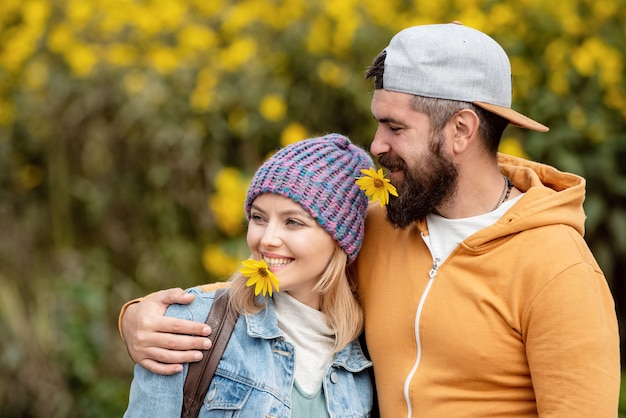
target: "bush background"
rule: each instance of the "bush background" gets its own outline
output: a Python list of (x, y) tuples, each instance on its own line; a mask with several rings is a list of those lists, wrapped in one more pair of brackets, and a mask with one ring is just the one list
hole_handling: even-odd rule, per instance
[[(250, 175), (261, 161), (278, 146), (325, 132), (341, 132), (367, 148), (375, 128), (369, 109), (371, 86), (362, 79), (364, 69), (397, 31), (409, 25), (458, 21), (491, 34), (510, 54), (515, 83), (514, 107), (552, 128), (548, 135), (508, 127), (501, 151), (524, 156), (585, 176), (588, 182), (586, 238), (606, 274), (614, 294), (623, 329), (626, 305), (626, 83), (624, 79), (626, 51), (626, 2), (622, 0), (505, 1), (486, 0), (228, 0), (3, 0), (0, 4), (0, 337), (0, 417), (105, 417), (123, 415), (133, 370), (115, 324), (123, 302), (155, 290), (175, 286), (186, 287), (224, 278), (244, 256), (242, 203)], [(626, 417), (626, 399), (620, 413)]]

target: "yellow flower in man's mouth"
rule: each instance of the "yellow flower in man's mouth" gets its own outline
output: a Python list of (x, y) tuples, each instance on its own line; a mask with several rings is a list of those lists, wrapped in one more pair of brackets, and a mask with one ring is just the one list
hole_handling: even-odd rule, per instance
[(371, 167), (368, 169), (359, 170), (366, 176), (357, 178), (356, 183), (365, 193), (369, 197), (371, 201), (379, 200), (380, 206), (382, 207), (388, 204), (389, 200), (389, 193), (397, 197), (398, 195), (396, 188), (391, 184), (389, 179), (385, 178), (382, 169), (375, 170), (375, 169)]
[(270, 270), (264, 259), (259, 260), (249, 259), (242, 262), (243, 267), (240, 269), (240, 273), (249, 278), (245, 286), (255, 286), (255, 295), (259, 295), (260, 292), (264, 297), (267, 293), (271, 297), (275, 288), (276, 293), (279, 291), (279, 281), (275, 275)]

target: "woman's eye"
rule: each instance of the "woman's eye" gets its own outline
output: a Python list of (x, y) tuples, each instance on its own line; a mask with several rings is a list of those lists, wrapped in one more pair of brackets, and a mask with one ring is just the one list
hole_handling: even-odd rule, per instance
[(303, 223), (297, 220), (293, 219), (288, 219), (286, 222), (287, 225), (294, 226), (302, 226), (303, 224)]
[(256, 222), (261, 222), (263, 219), (260, 215), (256, 214), (251, 214), (250, 219), (251, 221)]

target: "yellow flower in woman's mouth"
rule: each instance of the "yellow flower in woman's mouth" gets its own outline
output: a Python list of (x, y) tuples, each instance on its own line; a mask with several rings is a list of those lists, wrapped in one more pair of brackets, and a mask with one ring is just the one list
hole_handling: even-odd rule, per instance
[(264, 297), (267, 293), (271, 297), (274, 290), (279, 293), (279, 281), (275, 275), (270, 270), (264, 259), (259, 260), (249, 259), (242, 262), (243, 267), (240, 269), (240, 273), (249, 278), (245, 286), (255, 286), (255, 295), (261, 293)]

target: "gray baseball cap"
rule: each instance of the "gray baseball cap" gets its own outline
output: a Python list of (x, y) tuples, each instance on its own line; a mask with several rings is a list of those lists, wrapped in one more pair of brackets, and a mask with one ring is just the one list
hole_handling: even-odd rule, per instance
[(546, 133), (549, 128), (511, 109), (512, 93), (512, 78), (510, 64), (507, 54), (495, 40), (477, 30), (456, 22), (448, 24), (440, 24), (416, 26), (405, 29), (396, 34), (385, 49), (386, 55), (382, 86), (386, 90), (428, 97), (470, 102), (507, 119), (514, 125)]

